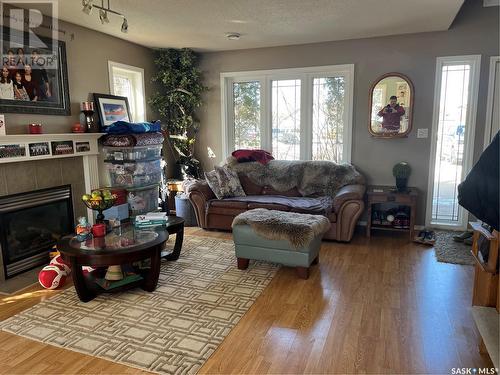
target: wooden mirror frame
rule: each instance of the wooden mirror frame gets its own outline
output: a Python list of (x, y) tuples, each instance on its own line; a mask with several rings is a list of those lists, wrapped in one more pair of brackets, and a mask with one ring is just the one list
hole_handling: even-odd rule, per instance
[[(391, 72), (383, 75), (378, 78), (371, 86), (369, 92), (369, 102), (368, 106), (369, 112), (368, 129), (370, 133), (373, 137), (382, 138), (403, 138), (408, 136), (412, 129), (413, 110), (414, 104), (414, 98), (415, 92), (413, 84), (411, 80), (405, 75), (400, 73), (395, 72)], [(372, 123), (371, 116), (373, 95), (373, 91), (377, 84), (384, 79), (389, 77), (398, 77), (404, 80), (408, 83), (410, 90), (410, 104), (409, 102), (410, 113), (408, 117), (408, 127), (406, 131), (402, 133), (377, 133), (372, 130)]]

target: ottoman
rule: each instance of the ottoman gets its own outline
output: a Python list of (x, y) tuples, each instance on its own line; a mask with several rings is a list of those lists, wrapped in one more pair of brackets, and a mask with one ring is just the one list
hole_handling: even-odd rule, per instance
[(322, 236), (330, 229), (330, 221), (322, 215), (313, 215), (270, 210), (260, 208), (247, 211), (235, 217), (232, 225), (238, 269), (247, 269), (250, 259), (267, 261), (297, 268), (297, 274), (300, 278), (307, 279), (309, 275), (309, 265), (318, 263)]

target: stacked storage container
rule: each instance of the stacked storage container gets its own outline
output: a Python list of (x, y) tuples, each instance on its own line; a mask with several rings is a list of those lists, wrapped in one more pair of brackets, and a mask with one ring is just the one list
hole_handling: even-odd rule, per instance
[(161, 154), (162, 144), (130, 147), (112, 147), (106, 146), (103, 148), (105, 169), (109, 179), (110, 186), (114, 188), (121, 188), (126, 189), (130, 215), (131, 217), (153, 211), (158, 209), (159, 189), (159, 185), (162, 176), (161, 161)]

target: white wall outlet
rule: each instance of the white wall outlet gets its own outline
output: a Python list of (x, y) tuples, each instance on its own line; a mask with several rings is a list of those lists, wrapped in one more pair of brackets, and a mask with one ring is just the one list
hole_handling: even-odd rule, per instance
[(428, 128), (420, 128), (418, 129), (417, 130), (417, 138), (428, 138)]

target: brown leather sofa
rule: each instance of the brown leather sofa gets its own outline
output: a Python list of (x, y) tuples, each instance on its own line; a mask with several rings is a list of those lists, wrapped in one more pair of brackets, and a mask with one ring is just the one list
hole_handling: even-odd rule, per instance
[[(235, 216), (247, 210), (257, 208), (264, 208), (276, 210), (326, 215), (331, 223), (330, 230), (324, 235), (324, 239), (334, 240), (347, 242), (351, 240), (358, 219), (364, 208), (364, 201), (365, 185), (347, 185), (341, 188), (333, 199), (325, 200), (326, 197), (302, 197), (296, 188), (283, 192), (275, 191), (272, 187), (256, 185), (247, 177), (240, 173), (240, 182), (248, 197), (217, 199), (205, 180), (196, 180), (185, 185), (185, 191), (194, 207), (198, 224), (201, 228), (210, 229), (231, 230), (231, 225)], [(321, 211), (328, 206), (328, 212)]]

